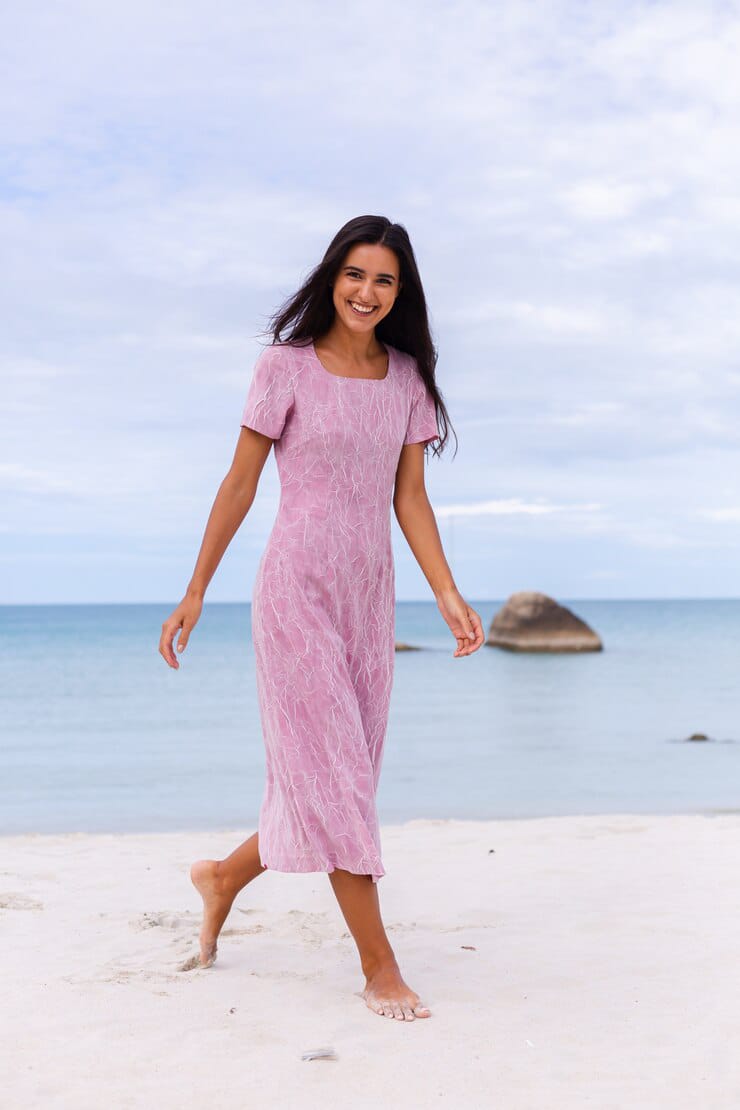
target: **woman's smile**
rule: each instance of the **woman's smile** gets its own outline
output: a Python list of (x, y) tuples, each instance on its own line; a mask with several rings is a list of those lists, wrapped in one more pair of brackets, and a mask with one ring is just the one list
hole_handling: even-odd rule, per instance
[(349, 300), (348, 303), (355, 314), (359, 316), (369, 316), (375, 310), (376, 306), (367, 306), (355, 301)]

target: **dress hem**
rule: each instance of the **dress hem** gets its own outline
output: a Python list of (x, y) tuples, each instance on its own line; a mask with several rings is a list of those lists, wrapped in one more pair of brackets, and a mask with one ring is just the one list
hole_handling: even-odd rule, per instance
[(330, 873), (337, 869), (346, 870), (353, 874), (370, 875), (374, 884), (387, 873), (383, 869), (377, 870), (368, 869), (361, 871), (354, 871), (350, 868), (328, 862), (322, 863), (314, 863), (307, 861), (304, 865), (295, 863), (285, 864), (266, 863), (260, 854), (260, 863), (266, 869), (284, 873)]

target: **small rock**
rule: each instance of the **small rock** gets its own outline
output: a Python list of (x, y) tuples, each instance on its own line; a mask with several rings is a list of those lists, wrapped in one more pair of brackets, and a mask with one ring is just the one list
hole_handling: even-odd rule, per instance
[(335, 1051), (332, 1047), (328, 1046), (302, 1052), (301, 1060), (322, 1059), (336, 1059), (337, 1055)]

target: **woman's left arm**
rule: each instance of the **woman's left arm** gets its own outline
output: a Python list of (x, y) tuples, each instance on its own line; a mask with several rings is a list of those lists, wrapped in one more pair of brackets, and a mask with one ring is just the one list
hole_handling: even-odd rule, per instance
[(393, 508), (400, 527), (433, 592), (441, 614), (458, 642), (453, 657), (470, 655), (485, 642), (480, 615), (465, 602), (456, 586), (444, 553), (435, 517), (426, 491), (424, 479), (424, 443), (411, 443), (402, 447), (396, 477), (393, 501)]

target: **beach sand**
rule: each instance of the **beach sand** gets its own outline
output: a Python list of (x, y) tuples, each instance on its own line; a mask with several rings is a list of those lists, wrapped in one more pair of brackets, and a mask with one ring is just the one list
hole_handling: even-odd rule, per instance
[[(22, 836), (1, 839), (0, 924), (3, 961), (2, 1108), (248, 1108), (460, 1107), (508, 1110), (740, 1108), (740, 815), (713, 816), (592, 816), (498, 821), (417, 820), (381, 830), (386, 874), (378, 886), (386, 926), (405, 979), (432, 1010), (432, 1018), (404, 1022), (375, 1015), (358, 995), (363, 985), (357, 955), (325, 874), (264, 873), (241, 893), (224, 928), (215, 967), (190, 973), (177, 970), (196, 950), (201, 903), (187, 876), (193, 859), (223, 856), (253, 830), (163, 834)], [(336, 1058), (303, 1060), (302, 1052), (332, 1047)]]

